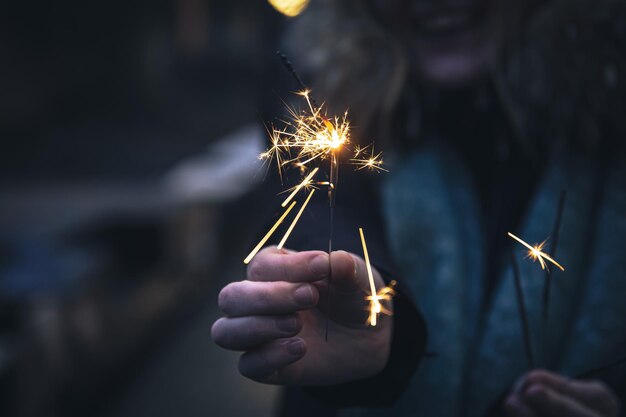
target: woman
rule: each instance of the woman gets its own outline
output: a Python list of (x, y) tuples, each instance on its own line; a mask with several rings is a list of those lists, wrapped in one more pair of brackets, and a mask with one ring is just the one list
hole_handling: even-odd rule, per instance
[[(285, 414), (309, 415), (478, 416), (503, 414), (522, 417), (567, 416), (618, 416), (626, 385), (625, 369), (596, 374), (597, 380), (576, 378), (626, 352), (626, 304), (621, 301), (626, 291), (626, 167), (622, 142), (626, 129), (625, 82), (626, 8), (618, 1), (451, 0), (331, 1), (314, 1), (288, 37), (293, 50), (316, 81), (316, 93), (338, 109), (350, 107), (356, 126), (355, 138), (383, 140), (391, 172), (363, 185), (358, 178), (345, 180), (338, 202), (337, 246), (349, 251), (332, 253), (332, 310), (326, 310), (327, 258), (319, 231), (301, 229), (291, 246), (299, 252), (267, 248), (250, 263), (247, 279), (224, 287), (218, 300), (225, 315), (212, 328), (213, 339), (225, 348), (245, 351), (240, 361), (240, 373), (261, 382), (306, 388), (289, 390)], [(567, 268), (565, 273), (554, 272), (549, 322), (541, 332), (541, 294), (544, 276), (539, 266), (525, 261), (520, 265), (535, 350), (545, 370), (527, 371), (509, 255), (518, 249), (506, 236), (506, 231), (516, 231), (527, 240), (540, 242), (551, 233), (561, 190), (567, 191), (557, 258)], [(394, 277), (402, 286), (391, 304), (395, 316), (382, 318), (377, 328), (365, 328), (360, 311), (368, 285), (355, 227), (364, 225), (374, 262), (378, 288)], [(324, 321), (330, 315), (329, 341), (324, 342)]]

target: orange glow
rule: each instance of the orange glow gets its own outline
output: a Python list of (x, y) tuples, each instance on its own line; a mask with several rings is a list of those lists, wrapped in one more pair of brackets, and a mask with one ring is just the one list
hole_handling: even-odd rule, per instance
[(268, 0), (269, 3), (279, 12), (286, 16), (290, 17), (294, 17), (298, 15), (303, 12), (308, 5), (311, 0)]

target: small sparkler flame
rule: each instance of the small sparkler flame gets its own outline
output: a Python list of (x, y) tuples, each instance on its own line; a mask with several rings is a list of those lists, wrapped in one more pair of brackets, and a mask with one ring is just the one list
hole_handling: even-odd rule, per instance
[(373, 327), (377, 325), (379, 313), (380, 314), (392, 315), (391, 311), (387, 309), (382, 305), (381, 301), (389, 301), (395, 294), (394, 286), (395, 287), (397, 281), (392, 281), (389, 286), (383, 288), (377, 293), (367, 247), (365, 240), (363, 229), (359, 227), (359, 231), (365, 260), (370, 287), (370, 294), (364, 298), (370, 302), (368, 309), (369, 315), (367, 323)]
[(556, 266), (563, 271), (566, 269), (562, 266), (555, 260), (547, 254), (543, 252), (547, 240), (542, 241), (542, 243), (532, 246), (524, 241), (518, 237), (509, 232), (508, 236), (512, 238), (518, 242), (523, 245), (528, 249), (527, 253), (527, 257), (531, 259), (540, 263), (542, 270), (549, 270), (546, 260)]

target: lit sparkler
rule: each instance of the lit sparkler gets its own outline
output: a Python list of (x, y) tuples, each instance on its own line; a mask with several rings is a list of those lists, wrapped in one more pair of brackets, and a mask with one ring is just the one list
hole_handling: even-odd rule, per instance
[[(329, 229), (328, 252), (329, 256), (328, 287), (328, 316), (331, 310), (330, 293), (332, 274), (332, 265), (329, 258), (333, 248), (333, 237), (334, 209), (337, 191), (340, 157), (341, 153), (352, 153), (349, 162), (357, 166), (356, 171), (367, 168), (373, 171), (386, 171), (383, 167), (382, 153), (375, 153), (372, 145), (363, 148), (351, 145), (350, 134), (350, 125), (347, 112), (340, 116), (328, 116), (323, 103), (319, 106), (311, 96), (311, 92), (302, 81), (285, 55), (279, 52), (280, 57), (284, 65), (301, 87), (301, 91), (296, 93), (306, 104), (302, 110), (287, 106), (288, 119), (284, 120), (280, 128), (272, 127), (267, 129), (272, 144), (268, 149), (259, 155), (259, 159), (270, 162), (275, 161), (279, 176), (283, 179), (283, 172), (290, 168), (297, 168), (304, 178), (294, 187), (286, 191), (290, 193), (280, 206), (285, 207), (303, 190), (312, 190), (277, 247), (282, 248), (304, 211), (317, 186), (326, 186), (328, 191), (329, 211)], [(384, 289), (383, 293), (378, 293), (372, 288), (372, 302), (375, 312), (370, 322), (376, 325), (377, 314), (388, 312), (380, 305), (380, 301), (392, 295), (394, 289)], [(289, 208), (244, 261), (247, 265), (287, 216), (296, 202), (292, 202)], [(328, 177), (321, 180), (316, 178), (320, 171), (320, 162), (329, 162)], [(326, 324), (326, 340), (328, 333), (328, 318)]]
[(359, 228), (360, 235), (368, 277), (370, 288), (370, 294), (364, 298), (370, 302), (368, 309), (369, 313), (368, 324), (372, 326), (376, 326), (378, 321), (378, 315), (381, 314), (391, 315), (393, 313), (384, 307), (381, 302), (390, 300), (395, 294), (394, 288), (396, 284), (395, 280), (391, 282), (389, 286), (386, 286), (379, 291), (376, 290), (374, 279), (366, 243), (365, 240), (363, 229)]
[(563, 271), (566, 269), (550, 256), (543, 251), (547, 240), (544, 240), (542, 243), (532, 246), (527, 243), (518, 237), (509, 232), (508, 236), (512, 238), (518, 242), (523, 245), (528, 249), (527, 256), (529, 258), (540, 263), (542, 270), (549, 270), (546, 260), (556, 266)]

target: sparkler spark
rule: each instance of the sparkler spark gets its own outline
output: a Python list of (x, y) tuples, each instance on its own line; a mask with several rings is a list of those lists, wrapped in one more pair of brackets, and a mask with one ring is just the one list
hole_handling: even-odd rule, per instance
[(277, 249), (282, 249), (287, 240), (295, 226), (299, 220), (306, 207), (309, 202), (315, 191), (315, 189), (312, 189), (307, 198), (294, 219), (291, 224), (287, 231), (278, 245)]
[(354, 150), (354, 155), (350, 162), (357, 166), (357, 170), (361, 170), (366, 168), (372, 171), (383, 171), (387, 172), (389, 171), (382, 167), (383, 163), (382, 152), (376, 153), (375, 152), (372, 144), (371, 152), (366, 152), (369, 147), (361, 148), (356, 146)]
[(281, 205), (282, 207), (286, 207), (286, 206), (289, 202), (303, 187), (305, 188), (311, 185), (313, 176), (316, 174), (319, 169), (317, 166), (316, 168), (312, 170), (308, 176), (298, 185), (294, 188), (293, 192), (289, 195)]
[(392, 281), (389, 286), (383, 288), (377, 293), (367, 247), (365, 240), (363, 229), (359, 227), (359, 231), (365, 260), (370, 287), (370, 294), (364, 298), (370, 302), (368, 310), (369, 312), (368, 324), (373, 327), (377, 326), (378, 316), (380, 314), (392, 315), (391, 311), (384, 307), (381, 302), (382, 300), (389, 301), (395, 294), (394, 286), (396, 285), (396, 281)]
[(549, 270), (548, 266), (546, 262), (547, 261), (553, 264), (563, 271), (566, 269), (562, 266), (555, 260), (547, 254), (542, 251), (546, 243), (545, 239), (542, 243), (532, 246), (527, 243), (518, 237), (509, 232), (508, 236), (512, 238), (518, 242), (523, 245), (528, 249), (527, 256), (529, 258), (540, 263), (542, 270)]
[(296, 204), (296, 201), (293, 201), (289, 207), (285, 211), (273, 226), (244, 260), (244, 264), (248, 264), (254, 257), (276, 230)]

